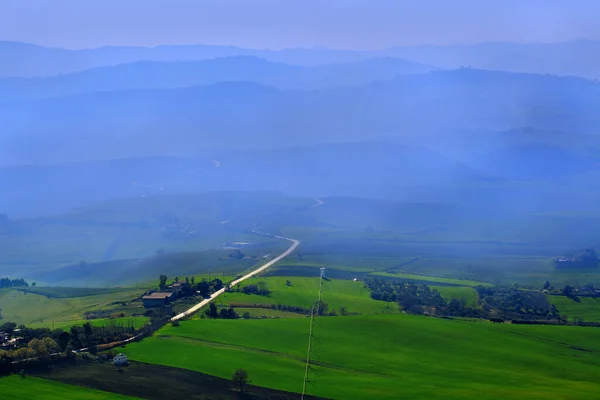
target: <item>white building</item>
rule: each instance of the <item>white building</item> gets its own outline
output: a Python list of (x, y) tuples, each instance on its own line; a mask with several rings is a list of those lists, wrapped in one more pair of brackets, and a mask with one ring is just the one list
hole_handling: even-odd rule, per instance
[(116, 356), (113, 358), (114, 365), (125, 365), (128, 363), (128, 359), (126, 355), (121, 353)]

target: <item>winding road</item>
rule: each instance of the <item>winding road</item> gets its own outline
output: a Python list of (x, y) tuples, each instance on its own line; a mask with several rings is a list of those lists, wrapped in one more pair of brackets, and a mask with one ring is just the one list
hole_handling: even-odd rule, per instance
[[(292, 245), (284, 252), (264, 265), (237, 279), (231, 282), (230, 286), (234, 286), (253, 276), (258, 274), (270, 267), (293, 252), (299, 245), (301, 241), (281, 236), (266, 234), (256, 231), (252, 231), (255, 233), (292, 242)], [(189, 309), (171, 318), (171, 321), (176, 321), (192, 315), (216, 298), (225, 292), (225, 288), (222, 288), (214, 293), (208, 298), (195, 305)]]

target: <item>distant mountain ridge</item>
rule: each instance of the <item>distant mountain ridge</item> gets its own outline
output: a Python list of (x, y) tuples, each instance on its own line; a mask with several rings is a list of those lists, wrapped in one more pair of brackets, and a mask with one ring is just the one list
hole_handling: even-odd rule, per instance
[(401, 46), (375, 51), (362, 51), (318, 49), (301, 49), (267, 50), (247, 49), (231, 46), (194, 45), (144, 47), (120, 47), (112, 46), (81, 50), (70, 50), (51, 48), (16, 42), (0, 42), (0, 59), (4, 60), (0, 67), (0, 77), (25, 77), (48, 76), (75, 72), (98, 67), (143, 61), (186, 61), (245, 55), (263, 58), (269, 61), (308, 66), (357, 62), (376, 57), (395, 57), (447, 69), (466, 67), (522, 72), (562, 75), (572, 75), (600, 79), (600, 60), (596, 56), (600, 51), (600, 41), (581, 40), (561, 43), (484, 43), (468, 45), (433, 46)]

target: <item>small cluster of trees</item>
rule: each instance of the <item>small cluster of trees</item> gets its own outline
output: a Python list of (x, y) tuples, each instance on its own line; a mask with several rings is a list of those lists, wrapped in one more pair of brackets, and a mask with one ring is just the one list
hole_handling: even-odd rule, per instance
[[(241, 290), (244, 294), (254, 294), (258, 295), (267, 296), (271, 293), (266, 283), (267, 282), (261, 281), (256, 284), (251, 284), (244, 286)], [(240, 289), (238, 287), (238, 292)]]
[(448, 304), (443, 298), (437, 290), (433, 290), (428, 286), (424, 284), (415, 284), (402, 281), (393, 281), (389, 280), (369, 278), (365, 280), (365, 287), (371, 290), (371, 297), (376, 300), (396, 302), (407, 312), (414, 314), (423, 314), (426, 312), (435, 314), (447, 309), (447, 313), (451, 312)]
[[(215, 292), (223, 288), (224, 284), (220, 279), (216, 278), (209, 281), (205, 279), (197, 283), (194, 276), (181, 279), (179, 277), (175, 277), (173, 281), (175, 283), (181, 283), (181, 288), (180, 297), (192, 296), (198, 293), (203, 297), (208, 297)], [(168, 286), (167, 281), (168, 277), (162, 273), (159, 277), (159, 290), (166, 290)]]
[(59, 351), (59, 346), (53, 338), (49, 337), (45, 337), (41, 339), (35, 338), (31, 340), (25, 345), (14, 349), (6, 350), (0, 350), (0, 371), (2, 366), (6, 366), (14, 361), (22, 361), (33, 358), (42, 357), (46, 357), (54, 354)]
[(554, 305), (550, 304), (545, 294), (540, 292), (519, 290), (518, 287), (498, 285), (500, 286), (487, 287), (481, 286), (476, 287), (482, 308), (492, 314), (499, 315), (506, 319), (518, 319), (531, 320), (535, 319), (546, 320), (557, 320), (561, 319), (558, 311)]
[(25, 280), (21, 278), (17, 278), (13, 279), (5, 277), (6, 278), (0, 278), (0, 289), (5, 288), (24, 287), (28, 287), (29, 285)]
[(235, 319), (239, 318), (239, 316), (232, 307), (224, 308), (219, 311), (214, 303), (210, 303), (208, 309), (205, 310), (205, 317), (211, 319)]
[(419, 284), (398, 280), (374, 279), (370, 278), (365, 280), (365, 287), (371, 290), (371, 298), (378, 300), (396, 302), (407, 312), (413, 314), (425, 314), (437, 316), (455, 316), (477, 318), (501, 317), (505, 319), (542, 320), (557, 320), (561, 319), (555, 306), (551, 305), (543, 293), (532, 291), (523, 291), (514, 286), (480, 286), (476, 287), (479, 297), (479, 307), (474, 307), (467, 305), (464, 299), (453, 299), (448, 302), (442, 297), (438, 291), (425, 284)]

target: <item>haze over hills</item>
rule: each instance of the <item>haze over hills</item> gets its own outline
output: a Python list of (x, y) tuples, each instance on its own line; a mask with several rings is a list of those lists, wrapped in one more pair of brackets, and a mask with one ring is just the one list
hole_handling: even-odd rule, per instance
[(378, 58), (352, 63), (334, 64), (312, 67), (307, 67), (271, 62), (252, 56), (234, 56), (230, 57), (196, 61), (165, 62), (143, 61), (109, 67), (101, 67), (70, 74), (41, 78), (0, 78), (0, 101), (33, 99), (114, 90), (175, 88), (211, 84), (227, 81), (247, 81), (284, 89), (312, 89), (361, 84), (373, 81), (391, 79), (401, 74), (430, 72), (436, 68), (404, 60), (392, 58)]
[(401, 46), (375, 51), (332, 50), (323, 48), (271, 50), (247, 49), (231, 46), (192, 45), (184, 46), (132, 47), (111, 46), (82, 50), (71, 50), (52, 48), (17, 42), (0, 42), (0, 58), (6, 61), (0, 66), (0, 77), (25, 77), (48, 76), (74, 72), (92, 68), (142, 61), (186, 61), (245, 55), (259, 57), (270, 61), (309, 66), (362, 61), (376, 57), (399, 57), (412, 61), (449, 69), (469, 66), (474, 68), (561, 75), (574, 75), (592, 78), (600, 78), (600, 62), (595, 56), (600, 50), (600, 42), (584, 40), (559, 43), (507, 43), (493, 42), (468, 45), (428, 46)]
[(225, 82), (212, 85), (173, 89), (128, 90), (92, 93), (34, 101), (5, 102), (0, 109), (1, 155), (4, 164), (84, 161), (98, 159), (167, 155), (190, 155), (207, 148), (262, 149), (344, 141), (383, 140), (401, 141), (405, 138), (463, 129), (468, 130), (498, 131), (523, 127), (596, 136), (600, 120), (596, 110), (600, 108), (600, 84), (586, 79), (461, 69), (420, 74), (401, 75), (391, 80), (352, 86), (305, 91), (283, 90), (248, 82)]

